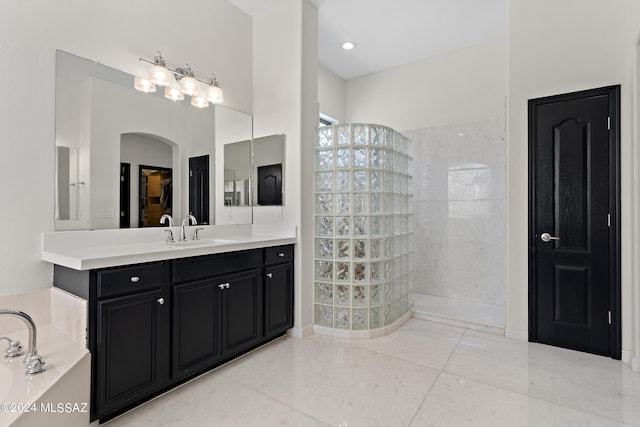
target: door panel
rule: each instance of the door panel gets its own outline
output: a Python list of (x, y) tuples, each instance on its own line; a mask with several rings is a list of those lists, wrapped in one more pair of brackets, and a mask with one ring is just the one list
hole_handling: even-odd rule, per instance
[(200, 224), (210, 224), (209, 211), (210, 204), (209, 187), (209, 155), (189, 158), (189, 213), (194, 216)]
[(617, 354), (612, 345), (614, 341), (609, 322), (609, 310), (617, 311), (616, 297), (619, 287), (615, 273), (617, 253), (615, 228), (611, 231), (609, 213), (616, 219), (617, 171), (609, 123), (615, 101), (607, 90), (597, 90), (533, 100), (529, 103), (530, 139), (530, 340), (563, 347), (605, 355)]

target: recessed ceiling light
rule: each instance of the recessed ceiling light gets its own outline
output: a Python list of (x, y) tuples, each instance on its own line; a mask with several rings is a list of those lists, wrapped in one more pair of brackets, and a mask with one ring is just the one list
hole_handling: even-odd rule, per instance
[(344, 50), (350, 50), (354, 49), (357, 45), (355, 42), (351, 41), (346, 41), (342, 43), (341, 46)]

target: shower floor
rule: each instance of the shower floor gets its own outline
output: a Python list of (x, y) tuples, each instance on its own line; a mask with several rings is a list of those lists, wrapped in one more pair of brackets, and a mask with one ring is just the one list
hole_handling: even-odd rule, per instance
[(458, 326), (504, 335), (505, 321), (505, 310), (503, 306), (470, 301), (416, 293), (414, 300), (414, 305), (412, 311), (413, 317)]

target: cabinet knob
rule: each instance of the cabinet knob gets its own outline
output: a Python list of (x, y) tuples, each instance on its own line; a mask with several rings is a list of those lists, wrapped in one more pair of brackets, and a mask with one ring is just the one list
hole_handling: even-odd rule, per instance
[(281, 257), (285, 257), (285, 253), (283, 252), (281, 252), (277, 254), (279, 255), (277, 256)]
[(161, 305), (163, 305), (165, 301), (164, 298), (160, 298), (156, 301)]
[(221, 289), (224, 289), (225, 288), (225, 284), (224, 283), (217, 286)]
[(137, 276), (133, 276), (130, 278), (131, 282), (135, 283), (139, 282), (140, 278)]
[(225, 283), (225, 287), (227, 290), (230, 286), (230, 283)]
[(271, 273), (267, 273), (267, 278), (271, 279), (273, 276), (273, 274)]

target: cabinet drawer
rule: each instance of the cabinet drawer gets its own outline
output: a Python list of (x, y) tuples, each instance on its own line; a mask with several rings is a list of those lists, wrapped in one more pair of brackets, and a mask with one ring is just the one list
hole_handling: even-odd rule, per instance
[(180, 282), (218, 276), (225, 274), (252, 269), (259, 267), (261, 262), (261, 250), (251, 250), (249, 251), (234, 252), (176, 260), (173, 262), (172, 275), (172, 282)]
[(142, 290), (160, 286), (162, 282), (162, 264), (158, 263), (154, 264), (142, 265), (99, 271), (97, 274), (97, 298)]
[(278, 264), (284, 262), (290, 262), (293, 258), (293, 245), (282, 245), (284, 246), (271, 247), (265, 248), (265, 264), (269, 265), (274, 264)]

